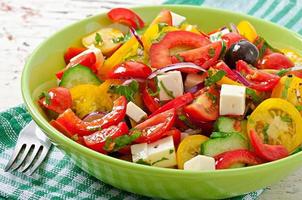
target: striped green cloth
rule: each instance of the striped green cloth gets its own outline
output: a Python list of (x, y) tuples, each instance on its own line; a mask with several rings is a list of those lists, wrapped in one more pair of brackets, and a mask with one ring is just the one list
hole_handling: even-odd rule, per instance
[[(122, 191), (104, 183), (89, 175), (73, 164), (70, 159), (62, 154), (57, 148), (53, 147), (50, 152), (46, 160), (32, 177), (28, 177), (19, 172), (5, 173), (3, 169), (8, 161), (13, 150), (20, 131), (31, 119), (24, 106), (19, 106), (0, 113), (0, 131), (1, 135), (0, 146), (0, 197), (8, 199), (101, 199), (105, 200), (124, 199), (151, 199), (146, 197), (141, 196)], [(169, 0), (165, 3), (174, 4), (180, 4), (203, 5), (232, 10), (245, 13), (269, 20), (284, 26), (302, 34), (302, 2), (298, 0), (242, 0), (233, 1), (217, 0)], [(251, 200), (255, 199), (261, 194), (263, 190), (259, 190), (233, 199), (240, 199)]]

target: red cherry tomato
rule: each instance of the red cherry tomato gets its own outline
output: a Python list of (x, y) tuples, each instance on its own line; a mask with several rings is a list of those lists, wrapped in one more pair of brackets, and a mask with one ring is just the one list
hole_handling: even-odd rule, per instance
[(255, 131), (251, 130), (250, 133), (250, 141), (253, 147), (256, 154), (263, 159), (267, 161), (272, 161), (280, 159), (288, 156), (289, 154), (288, 150), (283, 146), (281, 145), (274, 145), (264, 144), (261, 140), (260, 138)]
[(251, 165), (257, 165), (262, 163), (262, 161), (261, 159), (257, 157), (255, 153), (248, 150), (243, 149), (239, 149), (237, 150), (236, 150), (225, 152), (216, 156), (215, 155), (216, 165), (216, 169), (227, 169), (231, 167), (235, 164), (239, 164), (239, 163)]
[(172, 16), (170, 11), (168, 10), (162, 10), (156, 18), (152, 21), (151, 25), (161, 23), (166, 23), (168, 26), (172, 26)]
[(77, 117), (74, 112), (70, 109), (67, 110), (58, 117), (56, 121), (70, 133), (73, 135), (77, 134), (80, 136), (88, 135), (96, 131), (97, 128), (106, 128), (112, 125), (116, 125), (117, 124), (124, 119), (126, 111), (126, 106), (127, 102), (126, 97), (122, 96), (115, 100), (114, 103), (113, 108), (111, 112), (107, 114), (103, 117), (99, 119), (89, 122), (84, 121)]
[(142, 91), (142, 99), (144, 103), (148, 110), (152, 113), (161, 107), (160, 106), (159, 100), (158, 100), (154, 97), (151, 96), (146, 86)]
[(263, 69), (285, 69), (290, 68), (294, 66), (294, 63), (288, 58), (284, 55), (279, 53), (271, 53), (271, 54), (264, 56), (262, 60), (258, 63), (258, 68)]
[(228, 33), (224, 35), (221, 37), (226, 43), (227, 48), (229, 48), (234, 44), (239, 41), (245, 39), (244, 37), (237, 33), (231, 32), (229, 33)]
[(181, 133), (178, 129), (174, 128), (164, 133), (164, 135), (168, 136), (172, 136), (173, 138), (174, 146), (177, 148), (181, 140)]
[(203, 91), (202, 90), (200, 95), (189, 105), (185, 107), (184, 106), (184, 111), (192, 121), (200, 122), (201, 121), (205, 122), (217, 120), (219, 113), (219, 93), (216, 89), (212, 88), (208, 89)]
[(139, 78), (146, 79), (152, 72), (151, 68), (143, 63), (131, 61), (127, 61), (121, 64), (120, 64), (113, 68), (113, 70), (108, 73), (108, 78), (114, 79), (131, 78)]
[(150, 54), (151, 66), (155, 68), (161, 68), (172, 64), (172, 60), (170, 54), (170, 49), (177, 47), (182, 47), (184, 46), (192, 48), (197, 48), (206, 45), (210, 43), (209, 39), (199, 34), (193, 33), (194, 32), (182, 31), (171, 31), (173, 32), (168, 32), (164, 37), (159, 43), (152, 44), (151, 48), (150, 49)]
[(110, 138), (109, 137), (114, 140), (116, 138), (123, 135), (127, 134), (129, 131), (126, 123), (125, 122), (121, 122), (117, 125), (114, 125), (96, 132), (90, 135), (86, 136), (83, 137), (85, 145), (89, 148), (99, 152), (102, 153), (106, 154), (107, 153), (104, 147), (106, 143), (106, 139)]
[(64, 55), (64, 59), (66, 64), (68, 64), (72, 58), (85, 51), (86, 49), (87, 48), (79, 47), (69, 47), (66, 51)]
[(125, 8), (113, 8), (115, 9), (111, 9), (107, 14), (108, 17), (111, 21), (124, 24), (128, 26), (132, 27), (136, 29), (139, 29), (144, 27), (144, 23), (143, 21), (136, 13), (129, 9)]
[(71, 108), (72, 104), (72, 98), (70, 93), (68, 89), (61, 87), (51, 88), (41, 99), (40, 97), (39, 101), (38, 101), (41, 106), (56, 113), (60, 114), (62, 113), (69, 108)]
[(279, 81), (280, 79), (280, 77), (274, 74), (272, 74), (258, 70), (249, 66), (247, 63), (241, 60), (238, 60), (236, 64), (236, 68), (242, 75), (246, 77), (246, 78), (250, 83), (250, 87), (253, 89), (260, 91), (271, 91)]
[(156, 141), (164, 136), (164, 133), (171, 129), (171, 128), (174, 124), (176, 116), (176, 113), (175, 109), (171, 109), (164, 112), (158, 114), (148, 119), (134, 127), (133, 130), (128, 134), (136, 133), (134, 132), (139, 131), (141, 132), (141, 136), (135, 141), (138, 143), (145, 143), (143, 142), (151, 143)]

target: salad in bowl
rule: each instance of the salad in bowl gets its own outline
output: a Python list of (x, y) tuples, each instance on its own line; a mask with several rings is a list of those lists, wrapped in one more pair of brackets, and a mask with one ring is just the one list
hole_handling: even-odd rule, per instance
[(67, 137), (99, 153), (136, 163), (155, 167), (176, 168), (181, 170), (200, 171), (216, 170), (251, 166), (281, 159), (299, 151), (302, 143), (302, 67), (302, 56), (290, 49), (278, 49), (269, 44), (265, 38), (261, 37), (250, 22), (242, 21), (237, 24), (228, 24), (209, 33), (204, 32), (195, 25), (190, 23), (190, 19), (168, 10), (163, 10), (148, 24), (143, 21), (140, 16), (130, 9), (122, 8), (115, 8), (106, 13), (112, 24), (81, 37), (82, 46), (70, 46), (63, 55), (66, 65), (54, 75), (58, 81), (58, 85), (42, 93), (38, 101), (48, 117), (50, 124)]

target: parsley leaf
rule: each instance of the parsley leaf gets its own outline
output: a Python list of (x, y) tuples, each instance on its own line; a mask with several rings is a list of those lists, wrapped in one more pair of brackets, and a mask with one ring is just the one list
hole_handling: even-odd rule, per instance
[(170, 160), (168, 158), (164, 157), (162, 157), (162, 158), (150, 164), (153, 165), (157, 163), (161, 162), (165, 160)]
[(250, 96), (255, 103), (260, 103), (261, 102), (261, 98), (257, 95), (255, 91), (249, 88), (246, 88), (246, 94)]
[(139, 164), (146, 165), (150, 166), (151, 165), (142, 159), (140, 159), (135, 163)]
[(130, 135), (123, 135), (118, 137), (114, 139), (113, 139), (110, 137), (107, 138), (105, 143), (104, 150), (109, 151), (107, 152), (117, 151), (122, 148), (130, 144), (134, 141), (139, 137), (140, 137), (141, 133), (140, 131), (135, 131)]
[(298, 106), (295, 106), (298, 111), (302, 111), (302, 106), (300, 105), (296, 105)]
[(169, 150), (169, 154), (171, 154), (175, 151), (172, 149), (171, 149)]
[(184, 62), (184, 59), (181, 55), (177, 54), (175, 56), (179, 62)]
[(282, 121), (290, 123), (292, 122), (292, 120), (287, 114), (286, 116), (282, 116), (280, 117)]
[(100, 45), (98, 44), (103, 43), (103, 40), (100, 34), (97, 32), (95, 36), (95, 41), (96, 45)]
[(226, 74), (227, 73), (223, 70), (220, 70), (214, 74), (211, 76), (210, 76), (205, 80), (205, 84), (206, 86), (210, 86), (214, 84), (223, 78)]
[(126, 97), (128, 101), (134, 101), (134, 96), (139, 90), (139, 85), (137, 81), (133, 80), (129, 85), (111, 85), (110, 90), (110, 92), (118, 94)]
[(166, 23), (158, 23), (158, 32), (161, 32), (163, 28), (168, 26), (168, 24)]
[(207, 92), (206, 91), (206, 95), (212, 100), (213, 104), (215, 104), (217, 100), (217, 97), (211, 93)]
[(40, 98), (44, 98), (45, 96), (45, 102), (44, 100), (45, 104), (50, 105), (51, 101), (51, 98), (48, 92), (44, 91), (43, 91), (39, 97)]
[(287, 69), (282, 69), (275, 74), (281, 77), (283, 76), (288, 72), (290, 71)]
[(120, 36), (122, 37), (112, 38), (112, 42), (115, 43), (120, 43), (124, 41), (124, 37)]
[(208, 50), (208, 53), (211, 58), (213, 58), (214, 57), (216, 52), (214, 48), (212, 47), (211, 46)]
[(160, 85), (165, 92), (168, 96), (174, 99), (175, 97), (173, 94), (173, 92), (167, 89), (165, 85), (164, 85), (162, 81), (160, 81)]

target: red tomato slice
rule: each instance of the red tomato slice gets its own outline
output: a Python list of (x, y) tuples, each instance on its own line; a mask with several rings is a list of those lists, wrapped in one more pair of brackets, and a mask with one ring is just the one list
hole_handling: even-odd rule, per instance
[(150, 118), (134, 127), (132, 131), (130, 131), (130, 134), (140, 131), (141, 132), (141, 136), (135, 141), (138, 143), (145, 143), (143, 142), (151, 143), (156, 141), (164, 136), (164, 133), (171, 129), (171, 128), (174, 124), (176, 116), (176, 112), (175, 109), (171, 109), (164, 112), (158, 114)]
[(121, 64), (120, 64), (113, 68), (114, 69), (107, 74), (108, 78), (115, 79), (134, 78), (139, 78), (146, 79), (152, 72), (151, 68), (143, 63), (131, 61), (127, 61)]
[(236, 150), (225, 152), (216, 156), (215, 155), (216, 165), (216, 169), (227, 169), (231, 167), (235, 164), (241, 163), (244, 164), (253, 165), (257, 165), (262, 163), (262, 161), (261, 159), (257, 157), (255, 153), (248, 150), (243, 149), (239, 149), (237, 150)]
[(150, 56), (151, 66), (155, 68), (161, 68), (172, 64), (172, 60), (170, 54), (170, 49), (177, 47), (189, 47), (193, 49), (196, 48), (206, 45), (210, 43), (209, 39), (199, 34), (193, 33), (194, 32), (182, 31), (171, 31), (173, 32), (168, 32), (164, 37), (159, 43), (152, 44), (151, 48), (150, 49)]
[(250, 133), (250, 141), (253, 147), (256, 154), (263, 159), (267, 161), (272, 161), (276, 160), (289, 156), (289, 152), (288, 151), (284, 146), (280, 145), (274, 145), (264, 144), (261, 140), (260, 138), (255, 131), (251, 130)]
[(176, 150), (178, 146), (181, 140), (181, 134), (180, 130), (179, 130), (175, 128), (172, 129), (164, 133), (164, 135), (168, 136), (172, 136), (173, 138), (174, 145), (176, 148), (175, 148)]
[(72, 104), (72, 98), (70, 93), (68, 89), (61, 87), (51, 88), (47, 93), (47, 97), (45, 97), (45, 96), (39, 99), (39, 104), (43, 107), (56, 113), (60, 114), (62, 113), (69, 108), (71, 108)]
[(129, 132), (127, 125), (125, 122), (120, 122), (117, 126), (115, 125), (109, 127), (96, 132), (90, 135), (86, 136), (83, 137), (85, 145), (89, 148), (99, 152), (102, 153), (106, 154), (107, 153), (104, 147), (106, 143), (106, 139), (110, 138), (113, 139), (126, 134)]
[(79, 47), (69, 47), (66, 51), (64, 55), (64, 59), (66, 64), (68, 64), (72, 58), (85, 51), (86, 49), (87, 48)]
[(58, 117), (56, 121), (62, 126), (70, 133), (73, 135), (77, 134), (80, 136), (88, 135), (95, 131), (95, 129), (100, 128), (106, 128), (112, 125), (116, 125), (117, 124), (124, 119), (126, 111), (126, 106), (127, 102), (126, 97), (122, 96), (115, 100), (114, 103), (113, 108), (111, 112), (107, 114), (103, 117), (99, 119), (90, 122), (86, 122), (77, 117), (75, 113), (70, 109), (67, 110)]
[(152, 21), (151, 25), (159, 23), (165, 23), (169, 26), (172, 26), (172, 16), (170, 11), (168, 10), (162, 10), (156, 18)]
[(167, 110), (169, 110), (173, 108), (177, 110), (178, 109), (183, 107), (193, 101), (194, 97), (192, 93), (187, 93), (181, 96), (177, 97), (174, 99), (165, 104), (152, 113), (149, 117), (150, 118), (154, 116)]
[(210, 89), (203, 91), (202, 92), (194, 101), (194, 102), (184, 108), (184, 111), (192, 121), (198, 122), (202, 121), (204, 122), (213, 121), (217, 119), (219, 115), (219, 93), (216, 89), (210, 88)]
[(228, 67), (229, 66), (225, 64), (224, 61), (220, 61), (215, 65), (214, 64), (213, 68), (218, 70), (222, 70), (226, 72), (226, 76), (234, 81), (236, 81), (238, 78), (236, 74)]
[[(207, 69), (215, 64), (219, 58), (222, 52), (223, 48), (223, 43), (220, 41), (213, 43), (194, 49), (182, 52), (179, 53), (179, 56), (183, 58), (185, 62), (191, 62), (204, 68), (205, 69)], [(172, 63), (178, 63), (179, 61), (174, 55), (172, 58)]]
[(113, 8), (115, 9), (111, 9), (107, 14), (108, 17), (111, 21), (124, 24), (128, 26), (132, 27), (136, 29), (139, 29), (144, 27), (144, 22), (136, 13), (129, 9), (125, 8)]
[(294, 66), (294, 63), (288, 58), (284, 55), (279, 53), (271, 53), (271, 54), (264, 56), (263, 59), (259, 62), (257, 67), (261, 69), (285, 69), (290, 68)]
[(241, 40), (245, 39), (244, 37), (237, 33), (231, 32), (229, 33), (228, 33), (224, 35), (221, 37), (226, 43), (227, 48), (229, 48), (234, 44)]
[(158, 100), (150, 95), (148, 90), (147, 87), (145, 87), (142, 92), (142, 99), (144, 103), (148, 110), (152, 113), (158, 109), (159, 107), (160, 109), (160, 104)]
[(272, 74), (258, 70), (254, 68), (252, 68), (244, 61), (240, 60), (236, 62), (236, 68), (242, 75), (246, 77), (246, 78), (250, 83), (250, 87), (253, 89), (260, 91), (271, 91), (279, 81), (280, 79), (280, 77), (274, 74)]

